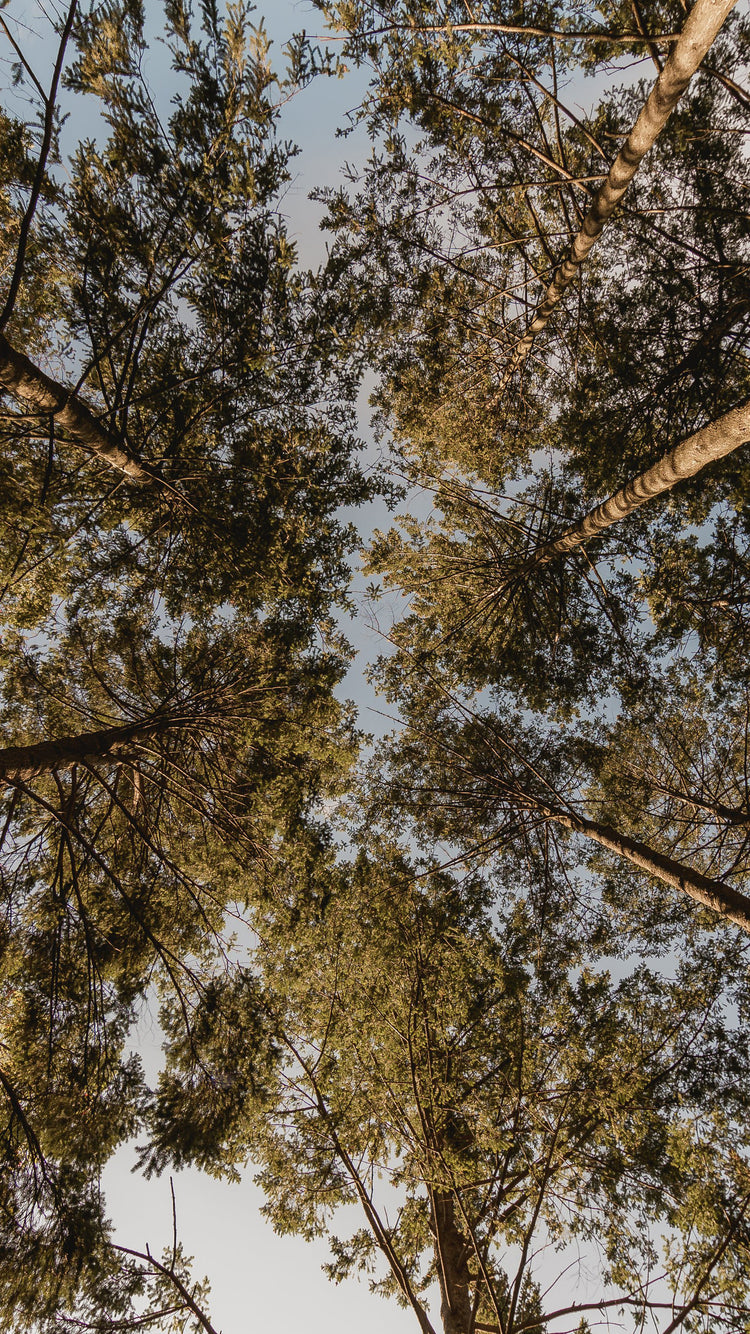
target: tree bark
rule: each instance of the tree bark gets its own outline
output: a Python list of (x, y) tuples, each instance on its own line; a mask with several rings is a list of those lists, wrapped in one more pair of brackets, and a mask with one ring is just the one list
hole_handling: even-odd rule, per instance
[[(477, 21), (464, 23), (438, 24), (388, 23), (381, 26), (365, 29), (355, 35), (361, 38), (368, 38), (403, 32), (411, 36), (443, 35), (484, 33), (521, 36), (526, 38), (537, 37), (568, 43), (575, 41), (602, 42), (609, 44), (645, 44), (644, 35), (639, 32), (615, 32), (604, 29), (553, 29), (530, 25), (514, 25)], [(648, 35), (651, 42), (674, 43), (679, 39), (680, 33), (660, 32)]]
[(67, 770), (80, 763), (132, 754), (134, 744), (146, 742), (176, 723), (175, 718), (165, 715), (159, 717), (85, 733), (66, 736), (22, 746), (13, 746), (0, 750), (0, 783), (6, 785), (27, 781), (45, 774)]
[(750, 934), (750, 898), (728, 885), (710, 878), (639, 841), (617, 831), (613, 828), (563, 809), (534, 802), (534, 809), (550, 820), (588, 838), (624, 858), (656, 878), (723, 916)]
[(693, 75), (710, 48), (737, 0), (695, 0), (685, 26), (618, 156), (613, 164), (605, 181), (598, 191), (568, 254), (558, 269), (525, 334), (517, 343), (502, 381), (503, 388), (528, 355), (537, 334), (544, 329), (560, 299), (575, 277), (627, 189), (645, 155), (653, 145)]
[(468, 1249), (463, 1236), (456, 1222), (454, 1201), (451, 1193), (431, 1191), (437, 1268), (441, 1298), (441, 1317), (444, 1334), (470, 1334), (472, 1310), (469, 1284)]
[(161, 481), (158, 471), (145, 464), (107, 432), (90, 408), (77, 396), (48, 376), (25, 355), (13, 348), (4, 335), (0, 332), (0, 385), (39, 413), (51, 416), (65, 429), (76, 443), (91, 451), (111, 466), (139, 484)]
[(528, 569), (547, 564), (557, 556), (565, 554), (593, 538), (655, 497), (670, 490), (679, 482), (695, 475), (710, 463), (724, 457), (750, 440), (750, 401), (747, 401), (681, 442), (648, 470), (630, 481), (616, 493), (556, 538), (540, 546), (528, 559)]

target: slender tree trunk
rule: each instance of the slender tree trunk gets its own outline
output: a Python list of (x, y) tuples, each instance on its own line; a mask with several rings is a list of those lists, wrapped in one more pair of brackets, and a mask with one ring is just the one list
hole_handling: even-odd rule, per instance
[(433, 1190), (432, 1195), (433, 1224), (435, 1235), (436, 1264), (441, 1295), (441, 1316), (444, 1334), (470, 1334), (472, 1307), (470, 1293), (468, 1263), (468, 1248), (456, 1221), (453, 1194)]
[(634, 864), (656, 878), (723, 916), (750, 934), (750, 898), (732, 887), (710, 878), (639, 841), (617, 831), (612, 827), (562, 809), (535, 802), (533, 807), (551, 821), (583, 835)]
[(569, 552), (599, 534), (655, 497), (670, 490), (679, 482), (695, 475), (710, 463), (724, 457), (750, 440), (750, 400), (685, 439), (648, 470), (630, 481), (614, 495), (592, 510), (558, 537), (540, 546), (528, 559), (528, 569), (547, 564), (557, 556)]
[(22, 353), (13, 348), (4, 335), (0, 332), (0, 385), (39, 413), (50, 415), (67, 431), (74, 441), (89, 450), (137, 483), (144, 484), (161, 480), (157, 471), (142, 462), (130, 451), (117, 442), (100, 423), (93, 412), (80, 398), (52, 379), (36, 366)]
[[(554, 29), (524, 24), (518, 25), (476, 21), (471, 22), (444, 24), (386, 23), (381, 26), (364, 29), (357, 34), (361, 37), (375, 37), (391, 33), (406, 32), (409, 36), (442, 34), (449, 35), (459, 34), (490, 33), (525, 37), (543, 37), (568, 44), (575, 40), (612, 45), (644, 44), (643, 34), (639, 32), (617, 32), (604, 29)], [(662, 43), (673, 43), (679, 39), (680, 33), (666, 31), (648, 35), (650, 41)]]
[(556, 306), (574, 279), (632, 180), (643, 158), (653, 145), (693, 75), (711, 46), (736, 0), (695, 0), (685, 26), (618, 156), (612, 166), (606, 180), (599, 189), (567, 256), (557, 271), (525, 334), (516, 345), (503, 379), (503, 387), (527, 356), (537, 334), (544, 329)]
[(395, 1249), (390, 1228), (383, 1223), (373, 1203), (356, 1163), (347, 1152), (337, 1133), (334, 1121), (315, 1077), (314, 1068), (309, 1065), (289, 1038), (283, 1034), (282, 1039), (300, 1065), (310, 1082), (318, 1110), (324, 1122), (336, 1155), (343, 1165), (358, 1196), (368, 1223), (378, 1246), (385, 1257), (400, 1290), (415, 1314), (423, 1334), (436, 1334), (427, 1312), (413, 1289), (407, 1268), (403, 1265)]
[(167, 729), (176, 725), (176, 719), (167, 715), (138, 722), (75, 735), (65, 736), (23, 746), (13, 746), (0, 750), (0, 784), (10, 785), (16, 782), (25, 782), (41, 775), (70, 769), (78, 763), (118, 757), (132, 753), (134, 745), (145, 743)]

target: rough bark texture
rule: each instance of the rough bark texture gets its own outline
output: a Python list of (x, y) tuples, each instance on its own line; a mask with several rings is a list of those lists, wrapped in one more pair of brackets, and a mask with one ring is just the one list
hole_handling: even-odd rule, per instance
[(650, 150), (696, 70), (710, 48), (726, 18), (736, 4), (736, 0), (696, 0), (683, 30), (605, 181), (598, 191), (568, 254), (556, 273), (525, 334), (516, 346), (504, 378), (503, 385), (525, 359), (537, 334), (543, 330), (556, 306), (573, 280), (631, 182), (643, 157)]
[(454, 1201), (451, 1194), (434, 1191), (432, 1198), (437, 1268), (441, 1297), (441, 1318), (445, 1334), (470, 1334), (472, 1309), (470, 1295), (467, 1246), (456, 1221)]
[(22, 746), (15, 746), (0, 750), (0, 783), (25, 782), (41, 775), (70, 769), (76, 764), (104, 758), (115, 758), (132, 752), (135, 743), (145, 743), (175, 723), (168, 716), (95, 731), (62, 737)]
[(142, 484), (160, 481), (159, 474), (118, 443), (102, 426), (92, 411), (80, 398), (52, 379), (30, 361), (28, 357), (14, 349), (4, 335), (0, 334), (0, 385), (39, 413), (51, 415), (68, 433), (72, 439), (136, 482)]
[(705, 876), (701, 873), (608, 826), (564, 810), (539, 804), (537, 809), (550, 820), (585, 836), (628, 860), (653, 876), (723, 916), (750, 934), (750, 898), (728, 885)]
[(648, 470), (630, 481), (615, 494), (591, 511), (557, 538), (544, 544), (535, 551), (529, 561), (530, 568), (548, 563), (557, 556), (569, 552), (605, 530), (653, 498), (670, 490), (679, 482), (695, 475), (710, 463), (722, 458), (750, 440), (750, 400), (684, 440)]

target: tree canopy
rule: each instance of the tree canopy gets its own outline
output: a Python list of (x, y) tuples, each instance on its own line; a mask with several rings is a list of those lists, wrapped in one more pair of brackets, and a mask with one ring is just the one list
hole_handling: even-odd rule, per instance
[[(230, 1180), (256, 1172), (274, 1228), (327, 1242), (332, 1281), (356, 1275), (412, 1312), (422, 1334), (584, 1334), (593, 1329), (750, 1330), (749, 980), (750, 886), (747, 446), (750, 436), (747, 15), (727, 0), (610, 3), (315, 0), (325, 38), (293, 37), (275, 64), (263, 22), (246, 4), (71, 0), (48, 27), (43, 78), (10, 5), (0, 11), (14, 82), (1, 115), (0, 486), (5, 539), (0, 557), (0, 974), (0, 1310), (9, 1329), (216, 1330), (177, 1234), (160, 1258), (139, 1238), (117, 1242), (99, 1180), (116, 1149), (134, 1138), (145, 1175), (192, 1166)], [(286, 213), (295, 148), (284, 140), (284, 103), (355, 66), (371, 151), (339, 189), (318, 192), (330, 245), (318, 271), (299, 264)], [(357, 547), (377, 600), (395, 596), (398, 610), (370, 675), (396, 725), (373, 745), (344, 697)], [(386, 463), (373, 470), (362, 460), (357, 400), (366, 374)], [(137, 1052), (138, 1018), (157, 1015), (163, 1062), (152, 1075)], [(368, 533), (365, 503), (377, 497), (403, 506), (389, 531)], [(158, 41), (162, 87), (148, 71)]]

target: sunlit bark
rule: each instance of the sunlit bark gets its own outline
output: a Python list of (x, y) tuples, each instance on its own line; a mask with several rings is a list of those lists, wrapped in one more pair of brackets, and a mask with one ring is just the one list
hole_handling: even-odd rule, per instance
[(609, 826), (562, 808), (535, 803), (535, 808), (549, 820), (584, 836), (613, 852), (668, 885), (723, 916), (750, 934), (750, 898), (729, 885), (713, 879), (639, 841), (621, 833)]
[(51, 416), (76, 442), (137, 483), (144, 484), (159, 480), (158, 473), (117, 442), (100, 423), (90, 408), (75, 394), (48, 376), (25, 355), (13, 348), (4, 335), (0, 334), (0, 386), (37, 412)]
[(709, 464), (726, 456), (750, 440), (750, 400), (685, 439), (649, 469), (630, 481), (612, 496), (592, 510), (558, 537), (539, 547), (529, 558), (529, 567), (547, 564), (557, 556), (565, 554), (598, 535), (654, 498), (669, 491), (679, 482), (694, 476)]
[(646, 153), (650, 150), (737, 0), (696, 0), (683, 30), (659, 76), (626, 141), (614, 162), (605, 181), (598, 191), (567, 256), (556, 272), (526, 332), (516, 345), (503, 380), (504, 386), (527, 357), (537, 334), (545, 328), (556, 306), (574, 279), (626, 191)]

